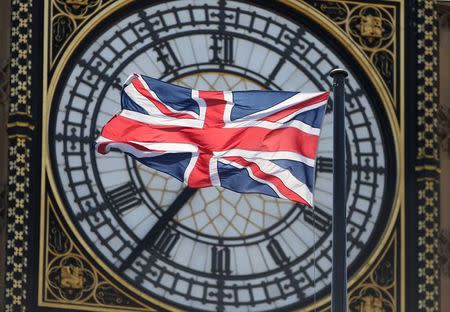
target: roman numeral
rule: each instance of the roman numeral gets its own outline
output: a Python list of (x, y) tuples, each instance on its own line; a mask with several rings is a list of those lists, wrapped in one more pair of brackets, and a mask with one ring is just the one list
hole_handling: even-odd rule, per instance
[(213, 45), (209, 47), (213, 52), (213, 56), (211, 62), (220, 64), (222, 65), (227, 64), (231, 64), (234, 62), (233, 51), (233, 40), (232, 36), (225, 34), (212, 34)]
[(284, 31), (286, 30), (286, 26), (283, 26), (280, 30), (278, 37), (279, 38), (283, 37), (290, 42), (282, 54), (277, 64), (274, 68), (271, 73), (266, 80), (265, 85), (268, 86), (270, 82), (275, 80), (275, 78), (288, 59), (294, 51), (295, 47), (299, 47), (302, 49), (306, 47), (301, 43), (300, 39), (304, 36), (305, 32), (302, 28), (298, 28), (294, 36), (287, 35), (287, 34), (283, 36)]
[(318, 156), (316, 162), (316, 170), (319, 172), (333, 173), (333, 159), (330, 157), (326, 157)]
[[(152, 49), (158, 54), (157, 61), (162, 63), (164, 67), (164, 74), (172, 73), (176, 74), (176, 68), (180, 67), (181, 64), (176, 55), (174, 51), (169, 43), (160, 39), (159, 32), (155, 30), (155, 26), (159, 25), (160, 23), (159, 21), (151, 22), (145, 11), (140, 11), (138, 14), (145, 26), (138, 29), (139, 32), (148, 31), (152, 40), (155, 42), (160, 42)], [(161, 17), (161, 23), (165, 22)]]
[(181, 65), (178, 59), (175, 54), (175, 53), (170, 44), (166, 42), (163, 42), (157, 45), (156, 45), (154, 49), (157, 54), (158, 54), (157, 61), (161, 62), (165, 68), (164, 73), (166, 74), (171, 72), (175, 72), (177, 67)]
[(304, 221), (312, 226), (318, 230), (322, 232), (325, 232), (331, 225), (332, 220), (332, 216), (323, 210), (318, 207), (317, 207), (310, 209), (305, 207), (303, 217), (304, 217)]
[(270, 254), (275, 262), (278, 266), (282, 266), (288, 264), (290, 260), (290, 259), (286, 254), (282, 248), (279, 242), (275, 239), (271, 239), (271, 240), (267, 246), (267, 248)]
[(168, 228), (166, 228), (161, 234), (156, 242), (154, 246), (154, 249), (158, 250), (161, 254), (167, 257), (169, 257), (171, 252), (176, 244), (180, 238), (180, 234), (178, 232), (174, 232), (172, 231)]
[(112, 190), (107, 192), (107, 197), (111, 203), (113, 207), (119, 214), (123, 215), (127, 211), (135, 207), (141, 205), (142, 201), (139, 197), (135, 196), (138, 191), (134, 186), (134, 184), (130, 182), (127, 183)]
[(230, 265), (230, 251), (228, 247), (219, 247), (215, 246), (212, 249), (211, 273), (222, 275), (227, 275), (231, 274)]
[[(161, 239), (160, 236), (166, 228), (170, 222), (176, 214), (183, 206), (195, 193), (197, 189), (185, 188), (181, 193), (171, 205), (165, 212), (158, 221), (149, 231), (143, 239), (137, 245), (130, 255), (122, 263), (119, 268), (119, 272), (123, 272), (135, 262), (137, 258), (141, 255), (145, 248), (153, 246), (157, 240)], [(168, 245), (164, 248), (169, 254), (172, 248), (166, 248), (171, 246), (171, 242), (177, 237), (169, 237), (162, 241), (160, 247), (164, 246), (163, 242), (168, 242)]]

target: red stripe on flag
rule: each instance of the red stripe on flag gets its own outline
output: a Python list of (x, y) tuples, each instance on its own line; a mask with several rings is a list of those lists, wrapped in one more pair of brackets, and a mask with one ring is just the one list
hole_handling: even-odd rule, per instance
[(204, 128), (220, 128), (224, 127), (224, 113), (226, 102), (224, 99), (224, 93), (221, 91), (199, 91), (199, 97), (205, 101), (207, 107), (205, 119)]
[[(211, 137), (211, 129), (223, 128), (224, 124), (224, 120), (223, 116), (225, 108), (226, 101), (224, 101), (224, 93), (221, 91), (199, 91), (199, 97), (205, 101), (207, 108), (203, 129), (183, 128), (187, 135), (187, 139), (189, 143), (198, 144), (199, 150), (199, 155), (195, 165), (188, 179), (188, 186), (195, 188), (199, 188), (212, 186), (212, 181), (211, 183), (209, 165), (214, 149), (208, 148), (207, 144), (199, 144), (197, 140), (202, 137), (204, 138), (208, 137), (213, 141), (220, 139), (215, 136)], [(190, 135), (192, 132), (192, 139), (189, 139)], [(174, 138), (176, 141), (180, 137)]]
[(212, 155), (208, 153), (200, 153), (198, 157), (195, 165), (188, 179), (188, 186), (194, 188), (200, 188), (212, 186), (210, 175), (209, 165)]
[(102, 154), (107, 154), (106, 148), (108, 144), (107, 142), (105, 143), (99, 143), (97, 147), (97, 151)]
[(254, 176), (258, 178), (269, 182), (274, 185), (281, 194), (287, 198), (293, 201), (299, 202), (308, 206), (311, 206), (305, 199), (286, 186), (281, 179), (273, 175), (268, 174), (262, 171), (260, 167), (256, 163), (250, 162), (240, 157), (225, 157), (225, 159), (232, 161), (242, 166), (249, 168)]
[(318, 136), (306, 133), (296, 128), (290, 127), (273, 130), (253, 127), (245, 128), (208, 128), (204, 129), (173, 126), (157, 126), (144, 123), (121, 116), (115, 116), (105, 126), (102, 132), (102, 136), (113, 141), (128, 142), (128, 141), (145, 142), (159, 142), (182, 143), (197, 145), (200, 152), (210, 153), (232, 149), (241, 149), (255, 151), (290, 151), (304, 156), (310, 158), (315, 158), (316, 151), (319, 138)]
[(152, 95), (145, 87), (138, 78), (134, 78), (131, 82), (135, 88), (139, 93), (145, 97), (154, 104), (157, 108), (159, 110), (164, 114), (168, 116), (176, 118), (194, 119), (196, 118), (191, 115), (183, 113), (175, 113), (170, 110), (162, 103), (152, 96)]

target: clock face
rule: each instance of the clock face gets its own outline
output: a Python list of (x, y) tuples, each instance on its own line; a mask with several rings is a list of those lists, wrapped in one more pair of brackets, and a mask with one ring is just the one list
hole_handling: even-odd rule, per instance
[[(369, 255), (386, 224), (391, 207), (396, 183), (395, 154), (388, 120), (377, 97), (369, 95), (368, 79), (354, 73), (346, 61), (312, 30), (271, 9), (236, 1), (175, 1), (130, 9), (110, 19), (83, 42), (66, 67), (52, 104), (49, 129), (49, 142), (52, 167), (63, 202), (78, 230), (102, 261), (125, 280), (148, 295), (171, 305), (194, 311), (283, 311), (304, 306), (328, 292), (331, 281), (332, 156), (332, 120), (331, 107), (326, 114), (319, 145), (316, 173), (314, 210), (287, 201), (261, 195), (240, 194), (218, 187), (195, 190), (188, 189), (176, 179), (147, 167), (117, 151), (98, 156), (91, 147), (101, 128), (120, 108), (121, 83), (132, 73), (139, 73), (194, 89), (238, 90), (265, 89), (312, 92), (331, 89), (330, 69), (337, 67), (349, 68), (346, 105), (348, 196), (347, 207), (348, 261), (350, 272), (355, 272)], [(178, 211), (172, 219), (167, 217), (171, 211)]]

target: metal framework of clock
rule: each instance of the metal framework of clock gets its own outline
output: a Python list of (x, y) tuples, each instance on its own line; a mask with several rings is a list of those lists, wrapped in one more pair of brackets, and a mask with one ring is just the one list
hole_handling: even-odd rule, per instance
[[(345, 66), (342, 60), (309, 29), (271, 10), (241, 2), (207, 1), (173, 2), (131, 9), (109, 20), (108, 26), (87, 39), (71, 59), (52, 105), (50, 132), (50, 148), (54, 174), (66, 207), (81, 234), (103, 261), (130, 283), (152, 296), (176, 306), (208, 311), (283, 310), (308, 304), (315, 296), (327, 293), (331, 278), (332, 114), (326, 115), (319, 147), (316, 174), (316, 207), (314, 211), (287, 201), (259, 195), (244, 195), (218, 188), (195, 190), (187, 189), (178, 181), (164, 174), (145, 167), (124, 154), (113, 152), (106, 156), (96, 155), (91, 146), (102, 125), (120, 109), (120, 84), (130, 73), (137, 72), (196, 89), (262, 89), (315, 91), (332, 87), (328, 74), (334, 66)], [(351, 74), (348, 81), (347, 107), (348, 163), (348, 263), (356, 267), (369, 252), (390, 208), (394, 178), (388, 178), (387, 171), (395, 169), (389, 131), (381, 128), (384, 116), (366, 94), (364, 84)], [(165, 217), (169, 211), (177, 212), (173, 219)]]

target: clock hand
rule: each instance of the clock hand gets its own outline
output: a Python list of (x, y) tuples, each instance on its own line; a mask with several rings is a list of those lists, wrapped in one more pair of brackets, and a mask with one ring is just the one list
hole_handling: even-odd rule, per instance
[(119, 268), (119, 273), (124, 271), (133, 264), (133, 263), (144, 250), (144, 248), (148, 247), (153, 245), (159, 237), (162, 232), (177, 213), (183, 206), (198, 190), (186, 187), (175, 200), (170, 206), (167, 210), (151, 229), (146, 235), (138, 244), (129, 256), (124, 260)]

